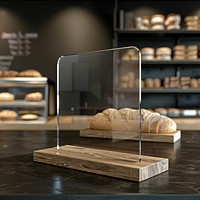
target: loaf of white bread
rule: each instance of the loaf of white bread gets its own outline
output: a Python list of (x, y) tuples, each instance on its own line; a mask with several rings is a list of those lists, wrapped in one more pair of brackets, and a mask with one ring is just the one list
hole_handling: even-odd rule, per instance
[[(140, 114), (139, 110), (137, 110), (129, 108), (123, 108), (119, 110), (111, 108), (109, 108), (100, 113), (97, 114), (91, 119), (90, 124), (90, 128), (96, 130), (107, 130), (131, 132), (132, 131), (136, 132), (140, 130), (140, 124), (139, 122), (140, 118)], [(176, 132), (177, 126), (175, 122), (171, 119), (156, 112), (152, 112), (145, 109), (141, 109), (142, 132), (147, 133), (171, 133)]]

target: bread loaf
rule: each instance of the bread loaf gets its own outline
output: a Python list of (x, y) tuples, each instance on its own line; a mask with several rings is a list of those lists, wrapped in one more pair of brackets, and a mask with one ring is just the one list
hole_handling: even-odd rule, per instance
[(26, 70), (19, 72), (18, 76), (21, 77), (37, 77), (35, 78), (39, 77), (42, 77), (41, 73), (38, 71), (33, 69), (30, 69)]
[[(139, 124), (140, 115), (139, 110), (136, 110), (128, 108), (124, 108), (119, 110), (111, 108), (109, 108), (100, 113), (96, 114), (91, 120), (90, 123), (90, 127), (91, 129), (100, 130), (104, 130), (125, 131), (132, 131), (137, 132), (139, 131), (140, 123)], [(149, 133), (172, 133), (176, 131), (177, 127), (176, 123), (171, 119), (165, 116), (160, 115), (159, 113), (153, 112), (143, 109), (141, 109), (142, 128), (142, 132)]]
[(0, 121), (12, 121), (16, 120), (17, 114), (15, 111), (11, 110), (4, 110), (0, 111)]
[(43, 97), (42, 93), (38, 92), (32, 92), (34, 93), (30, 93), (25, 96), (25, 100), (28, 101), (40, 101), (44, 98)]
[(14, 95), (8, 92), (1, 92), (0, 95), (0, 102), (10, 102), (14, 101), (15, 97)]

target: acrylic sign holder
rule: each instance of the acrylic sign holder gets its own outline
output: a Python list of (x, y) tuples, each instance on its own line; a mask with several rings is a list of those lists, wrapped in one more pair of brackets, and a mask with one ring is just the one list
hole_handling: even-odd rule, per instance
[[(169, 164), (167, 158), (162, 158), (142, 155), (141, 110), (140, 111), (141, 99), (141, 55), (137, 48), (133, 47), (126, 47), (97, 51), (66, 56), (62, 56), (58, 61), (57, 70), (57, 143), (56, 147), (34, 151), (33, 161), (44, 163), (61, 167), (74, 169), (97, 174), (134, 181), (140, 182), (164, 172), (168, 170)], [(60, 146), (60, 140), (59, 117), (64, 114), (79, 115), (88, 113), (93, 115), (106, 109), (110, 108), (118, 110), (127, 107), (136, 109), (139, 115), (132, 137), (137, 138), (137, 151), (127, 153), (116, 150), (112, 150), (105, 148), (101, 149), (75, 145), (66, 145)], [(117, 138), (115, 134), (110, 134), (110, 137), (114, 142), (128, 139), (118, 131)], [(94, 131), (98, 132), (98, 130), (89, 130)], [(73, 96), (72, 100), (69, 99)]]

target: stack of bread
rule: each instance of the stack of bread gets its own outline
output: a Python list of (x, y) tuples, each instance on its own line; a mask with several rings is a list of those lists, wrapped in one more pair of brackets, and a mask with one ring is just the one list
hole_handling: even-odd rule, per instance
[(188, 45), (187, 48), (187, 53), (186, 58), (189, 60), (194, 60), (198, 59), (198, 45)]
[(174, 45), (173, 52), (173, 59), (176, 60), (185, 60), (186, 58), (186, 54), (187, 50), (186, 52), (186, 46), (184, 45), (176, 45), (175, 47)]
[(125, 73), (124, 74), (120, 76), (119, 81), (119, 87), (122, 88), (134, 88), (135, 86), (135, 76), (134, 72), (130, 72), (132, 71)]
[(199, 80), (195, 78), (191, 78), (190, 85), (191, 88), (196, 89), (194, 88), (199, 88), (200, 84), (199, 86)]
[(130, 49), (128, 50), (124, 53), (122, 54), (121, 59), (122, 60), (126, 61), (127, 60), (138, 60), (139, 59), (138, 56), (138, 51), (135, 49)]
[(175, 47), (174, 45), (173, 58), (175, 60), (194, 60), (198, 59), (198, 45), (176, 45)]
[[(90, 128), (96, 130), (124, 131), (131, 132), (129, 131), (139, 132), (140, 128), (140, 124), (139, 122), (140, 118), (140, 114), (139, 110), (128, 108), (123, 108), (119, 110), (111, 108), (109, 108), (100, 113), (97, 114), (91, 119), (90, 124)], [(160, 115), (159, 113), (153, 112), (143, 109), (141, 109), (142, 128), (142, 132), (147, 133), (158, 133), (156, 134), (163, 133), (172, 133), (176, 132), (177, 128), (177, 126), (175, 122), (171, 119), (165, 116)]]
[(200, 28), (200, 20), (199, 16), (193, 15), (195, 16), (186, 16), (184, 20), (185, 20), (185, 26), (187, 30), (199, 30)]
[(155, 59), (154, 54), (155, 54), (155, 50), (153, 48), (149, 47), (144, 47), (146, 48), (142, 48), (141, 51), (142, 56), (142, 60), (154, 60)]
[(159, 60), (171, 60), (171, 48), (167, 47), (159, 47), (161, 48), (157, 48), (156, 51), (156, 59)]
[(160, 88), (161, 86), (161, 80), (158, 78), (148, 78), (146, 79), (145, 80), (145, 88)]
[(151, 19), (151, 29), (154, 30), (164, 30), (165, 28), (165, 24), (164, 26), (165, 20), (165, 16), (161, 14), (156, 14), (152, 16)]
[[(139, 79), (136, 79), (135, 82), (135, 87), (138, 88), (139, 88), (140, 83), (139, 85)], [(141, 88), (144, 88), (145, 86), (145, 81), (143, 80), (141, 80), (140, 84), (141, 82)]]
[(184, 89), (190, 88), (191, 78), (189, 77), (180, 77), (180, 87)]
[(164, 80), (164, 87), (167, 88), (179, 88), (180, 86), (180, 81), (179, 77), (165, 77)]
[(150, 28), (150, 21), (148, 16), (143, 16), (139, 17), (135, 17), (135, 28), (138, 30), (149, 30)]
[(170, 13), (172, 14), (167, 15), (167, 17), (165, 21), (165, 26), (167, 30), (174, 30), (181, 29), (180, 22), (181, 24), (181, 16), (178, 14)]

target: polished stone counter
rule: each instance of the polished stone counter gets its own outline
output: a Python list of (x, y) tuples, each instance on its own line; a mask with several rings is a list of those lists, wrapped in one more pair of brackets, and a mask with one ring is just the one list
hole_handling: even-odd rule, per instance
[[(113, 195), (160, 194), (200, 194), (200, 132), (182, 132), (182, 138), (174, 144), (143, 142), (142, 146), (143, 148), (142, 153), (146, 155), (164, 157), (170, 158), (170, 167), (169, 171), (140, 183), (133, 182), (89, 173), (68, 169), (61, 168), (33, 162), (33, 151), (39, 149), (56, 146), (56, 132), (52, 131), (14, 131), (10, 132), (6, 131), (0, 131), (1, 138), (0, 143), (0, 195), (53, 195), (57, 194), (70, 195)], [(131, 141), (112, 142), (111, 140), (103, 139), (97, 139), (79, 138), (79, 132), (61, 132), (60, 136), (61, 140), (61, 144), (73, 144), (90, 147), (97, 147), (112, 150), (116, 150), (126, 152), (137, 151), (138, 143)], [(200, 195), (196, 197), (200, 199)]]

